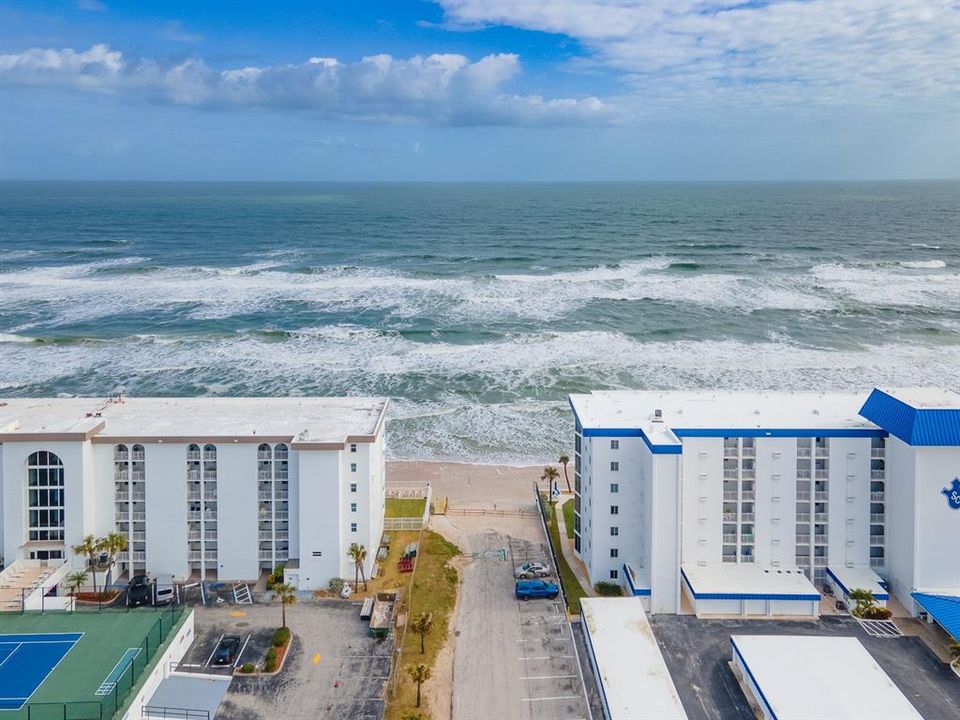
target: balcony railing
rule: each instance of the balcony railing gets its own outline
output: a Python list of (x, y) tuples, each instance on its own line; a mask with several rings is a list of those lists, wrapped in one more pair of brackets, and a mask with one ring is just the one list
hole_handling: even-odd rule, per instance
[(723, 513), (723, 520), (729, 522), (736, 522), (738, 517), (737, 513)]
[(821, 556), (814, 556), (814, 567), (825, 567), (828, 563), (828, 558)]
[(746, 523), (753, 522), (755, 517), (753, 513), (741, 513), (741, 521)]
[(187, 451), (187, 461), (199, 461), (201, 458), (201, 453), (198, 449), (197, 451)]
[(811, 471), (808, 469), (801, 469), (797, 468), (796, 474), (798, 478), (811, 478)]
[(755, 468), (743, 468), (741, 476), (746, 479), (752, 479), (756, 478), (756, 472)]
[(807, 458), (811, 457), (811, 448), (807, 447), (797, 447), (797, 456), (801, 458)]
[(258, 480), (269, 480), (273, 479), (273, 475), (272, 471), (268, 470), (258, 470)]
[(811, 518), (811, 513), (796, 513), (796, 522), (802, 522), (809, 523)]
[(755, 491), (743, 491), (742, 496), (742, 501), (754, 501), (756, 495)]
[(131, 517), (132, 521), (136, 522), (140, 522), (145, 521), (146, 517), (146, 512), (132, 512)]
[(798, 534), (795, 537), (796, 544), (807, 545), (810, 543), (810, 534)]
[(871, 458), (878, 459), (885, 459), (885, 448), (871, 448)]
[(883, 545), (885, 542), (885, 535), (870, 535), (870, 545)]
[(870, 568), (883, 568), (885, 563), (885, 558), (881, 558), (871, 557), (870, 560)]
[(814, 544), (826, 544), (828, 541), (828, 535), (824, 534), (815, 534), (814, 537)]
[(728, 534), (723, 534), (723, 543), (736, 543), (737, 539), (737, 535), (735, 533), (731, 534), (727, 533)]
[(808, 567), (810, 564), (810, 555), (795, 555), (795, 565), (802, 567)]
[(187, 479), (191, 481), (199, 481), (201, 478), (201, 474), (199, 470), (187, 470)]
[(811, 493), (808, 491), (798, 491), (795, 498), (799, 501), (809, 501), (811, 498)]
[(264, 461), (268, 461), (272, 460), (272, 452), (268, 450), (269, 451), (262, 451), (262, 450), (257, 453), (258, 460)]
[(203, 459), (206, 461), (217, 461), (217, 455), (216, 451), (203, 451)]
[(755, 536), (752, 534), (741, 534), (741, 542), (747, 544), (753, 544)]
[(871, 469), (870, 474), (871, 479), (876, 480), (883, 480), (885, 477), (885, 470), (879, 469)]
[(883, 502), (885, 498), (885, 491), (874, 491), (870, 493), (870, 500), (876, 502)]
[(828, 522), (830, 516), (826, 513), (814, 513), (814, 522)]
[(815, 478), (820, 479), (829, 479), (829, 469), (816, 469), (814, 474)]
[(870, 513), (870, 523), (883, 524), (885, 523), (885, 513)]
[(731, 470), (726, 468), (723, 472), (723, 477), (729, 479), (735, 479), (739, 477), (737, 469)]
[(816, 454), (815, 452), (817, 458), (829, 458), (829, 447), (816, 446), (816, 450)]
[(729, 501), (735, 501), (739, 499), (739, 494), (735, 491), (725, 491), (723, 494), (723, 499)]
[(744, 446), (741, 452), (742, 457), (748, 457), (748, 458), (756, 456), (756, 447), (748, 447)]
[(815, 501), (829, 501), (829, 493), (824, 491), (816, 491), (815, 494)]

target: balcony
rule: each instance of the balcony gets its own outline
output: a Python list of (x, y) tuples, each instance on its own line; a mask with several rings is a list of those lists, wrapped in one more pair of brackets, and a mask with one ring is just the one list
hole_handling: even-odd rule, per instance
[(744, 446), (741, 451), (741, 456), (749, 458), (756, 457), (756, 447), (750, 447)]
[(829, 518), (828, 513), (814, 513), (814, 521), (820, 523), (828, 522)]
[(725, 533), (722, 537), (724, 543), (735, 544), (737, 540), (737, 536), (736, 533)]
[(804, 478), (809, 479), (811, 476), (811, 471), (808, 469), (797, 469), (796, 474), (797, 478)]
[(797, 457), (803, 458), (807, 458), (811, 457), (811, 447), (797, 447)]
[(814, 474), (815, 478), (820, 479), (829, 479), (829, 469), (816, 469)]
[(829, 493), (825, 491), (816, 491), (815, 494), (815, 501), (829, 501)]
[(756, 495), (755, 491), (743, 491), (742, 496), (742, 501), (754, 501)]
[(257, 456), (258, 460), (263, 461), (268, 461), (272, 460), (272, 452), (268, 450), (267, 451), (259, 450)]
[(201, 499), (201, 492), (194, 490), (192, 490), (187, 492), (187, 500), (198, 501)]
[(814, 544), (827, 544), (828, 540), (828, 535), (824, 534), (815, 534), (814, 537)]
[(145, 462), (145, 451), (140, 451), (133, 451), (131, 457), (133, 462)]
[(870, 557), (870, 568), (883, 568), (885, 563), (885, 558), (879, 557), (881, 558), (874, 557)]
[(201, 474), (199, 470), (188, 469), (187, 474), (187, 479), (190, 481), (199, 481), (201, 478)]
[(870, 493), (870, 500), (874, 502), (884, 502), (885, 498), (885, 493), (882, 491), (875, 491)]
[[(127, 492), (115, 492), (115, 502), (120, 503), (128, 503), (130, 499), (130, 494)], [(117, 510), (119, 512), (126, 512), (123, 508), (118, 507)]]
[(130, 473), (131, 480), (135, 482), (143, 482), (145, 479), (145, 472), (141, 470), (135, 470)]
[(808, 491), (798, 491), (795, 498), (799, 501), (809, 501), (811, 498), (811, 493)]
[(871, 458), (876, 459), (885, 459), (885, 448), (871, 448)]
[(269, 531), (260, 531), (258, 534), (258, 540), (263, 541), (272, 541), (274, 536), (273, 532)]
[(723, 499), (726, 501), (737, 501), (740, 495), (735, 491), (725, 491), (723, 494)]
[(268, 490), (264, 491), (262, 490), (258, 492), (258, 500), (263, 501), (272, 501), (274, 496), (272, 491)]
[(885, 535), (870, 535), (870, 544), (875, 546), (880, 545), (884, 545), (885, 541)]
[(755, 536), (752, 534), (741, 534), (741, 542), (745, 544), (753, 544), (755, 540)]
[(756, 479), (756, 472), (755, 468), (742, 468), (742, 477), (746, 479)]
[(829, 447), (817, 446), (815, 456), (818, 458), (829, 458)]
[(883, 524), (885, 523), (885, 513), (870, 513), (870, 523)]
[(203, 451), (203, 459), (206, 461), (217, 461), (217, 455), (216, 451)]
[(885, 479), (885, 470), (881, 469), (871, 469), (870, 474), (870, 478), (874, 480), (881, 480)]
[(795, 555), (795, 565), (802, 567), (808, 567), (810, 564), (810, 555)]
[(725, 469), (723, 472), (723, 477), (727, 479), (735, 479), (739, 477), (738, 471), (736, 470)]
[(274, 494), (274, 499), (281, 501), (287, 501), (289, 498), (289, 492), (285, 490), (277, 490)]
[(807, 512), (796, 513), (796, 522), (809, 523), (811, 519), (811, 514)]
[(196, 522), (201, 520), (202, 514), (200, 511), (188, 511), (187, 516), (188, 521), (192, 521)]
[(803, 545), (809, 545), (810, 541), (810, 534), (797, 534), (795, 537), (796, 544)]
[(258, 475), (257, 473), (258, 480), (273, 480), (273, 475), (272, 471), (268, 470), (258, 470)]
[(146, 517), (146, 512), (132, 512), (131, 517), (132, 521), (137, 522), (141, 522), (145, 521)]
[(738, 517), (737, 513), (723, 513), (723, 520), (727, 522), (736, 522)]
[(741, 522), (747, 523), (754, 522), (755, 517), (754, 513), (741, 513)]
[(822, 556), (814, 556), (814, 567), (825, 567), (828, 563), (827, 558)]
[(187, 451), (187, 461), (199, 461), (201, 458), (201, 453), (198, 449), (197, 451)]

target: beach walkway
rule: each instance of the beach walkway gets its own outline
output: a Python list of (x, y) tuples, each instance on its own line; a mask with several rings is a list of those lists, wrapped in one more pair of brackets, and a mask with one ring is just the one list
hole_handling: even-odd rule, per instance
[(588, 596), (596, 596), (597, 594), (590, 582), (586, 567), (580, 559), (576, 556), (573, 539), (568, 537), (562, 508), (565, 503), (574, 501), (573, 495), (561, 494), (557, 501), (556, 512), (562, 552), (568, 564)]

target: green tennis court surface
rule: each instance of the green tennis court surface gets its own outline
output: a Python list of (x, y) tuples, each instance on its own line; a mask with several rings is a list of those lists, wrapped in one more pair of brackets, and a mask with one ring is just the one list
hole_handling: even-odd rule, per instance
[[(143, 610), (31, 614), (0, 613), (0, 636), (27, 637), (35, 634), (41, 638), (65, 632), (73, 644), (55, 658), (26, 653), (11, 654), (1, 669), (6, 668), (24, 689), (14, 692), (22, 699), (0, 708), (0, 720), (27, 718), (38, 720), (67, 717), (76, 720), (109, 718), (128, 698), (173, 627), (179, 624), (180, 614), (173, 615), (170, 610)], [(37, 683), (19, 682), (21, 675), (25, 678), (36, 678)]]

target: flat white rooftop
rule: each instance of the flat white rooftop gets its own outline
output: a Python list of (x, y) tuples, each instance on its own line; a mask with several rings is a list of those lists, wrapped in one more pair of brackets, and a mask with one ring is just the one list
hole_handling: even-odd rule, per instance
[(848, 595), (851, 590), (861, 589), (869, 590), (877, 600), (887, 600), (889, 596), (888, 592), (881, 583), (881, 578), (869, 567), (863, 566), (847, 567), (843, 565), (827, 565), (826, 572), (835, 585), (839, 585), (841, 590)]
[(921, 387), (887, 389), (881, 388), (885, 393), (916, 409), (955, 409), (960, 408), (960, 394), (951, 390)]
[(761, 599), (776, 595), (778, 599), (818, 600), (821, 595), (801, 570), (767, 567), (749, 563), (717, 563), (707, 565), (683, 564), (681, 568), (682, 575), (697, 599), (734, 599), (746, 596)]
[(888, 720), (918, 720), (922, 717), (864, 647), (856, 637), (795, 636), (750, 636), (736, 635), (731, 637), (734, 660), (742, 666), (759, 691), (758, 703), (765, 705), (768, 716), (783, 720), (808, 720), (812, 717), (828, 717), (832, 720), (861, 720), (865, 718)]
[(17, 435), (91, 432), (102, 422), (103, 428), (94, 432), (98, 438), (139, 437), (203, 438), (208, 437), (280, 437), (315, 443), (342, 442), (349, 436), (371, 436), (376, 434), (389, 401), (384, 398), (338, 397), (280, 397), (246, 398), (205, 397), (195, 398), (142, 398), (124, 397), (121, 403), (100, 398), (72, 398), (61, 398), (0, 400), (0, 441), (15, 441)]
[(587, 630), (590, 649), (601, 678), (603, 695), (612, 720), (686, 720), (687, 716), (682, 705), (640, 601), (635, 598), (583, 598), (581, 602), (582, 617)]
[[(570, 396), (570, 401), (583, 427), (591, 429), (643, 429), (663, 427), (674, 430), (687, 429), (876, 429), (875, 425), (857, 414), (871, 391), (867, 389), (861, 393), (765, 392), (710, 392), (601, 391)], [(922, 389), (930, 395), (955, 395), (946, 390)], [(661, 410), (663, 423), (653, 423), (655, 410)]]

